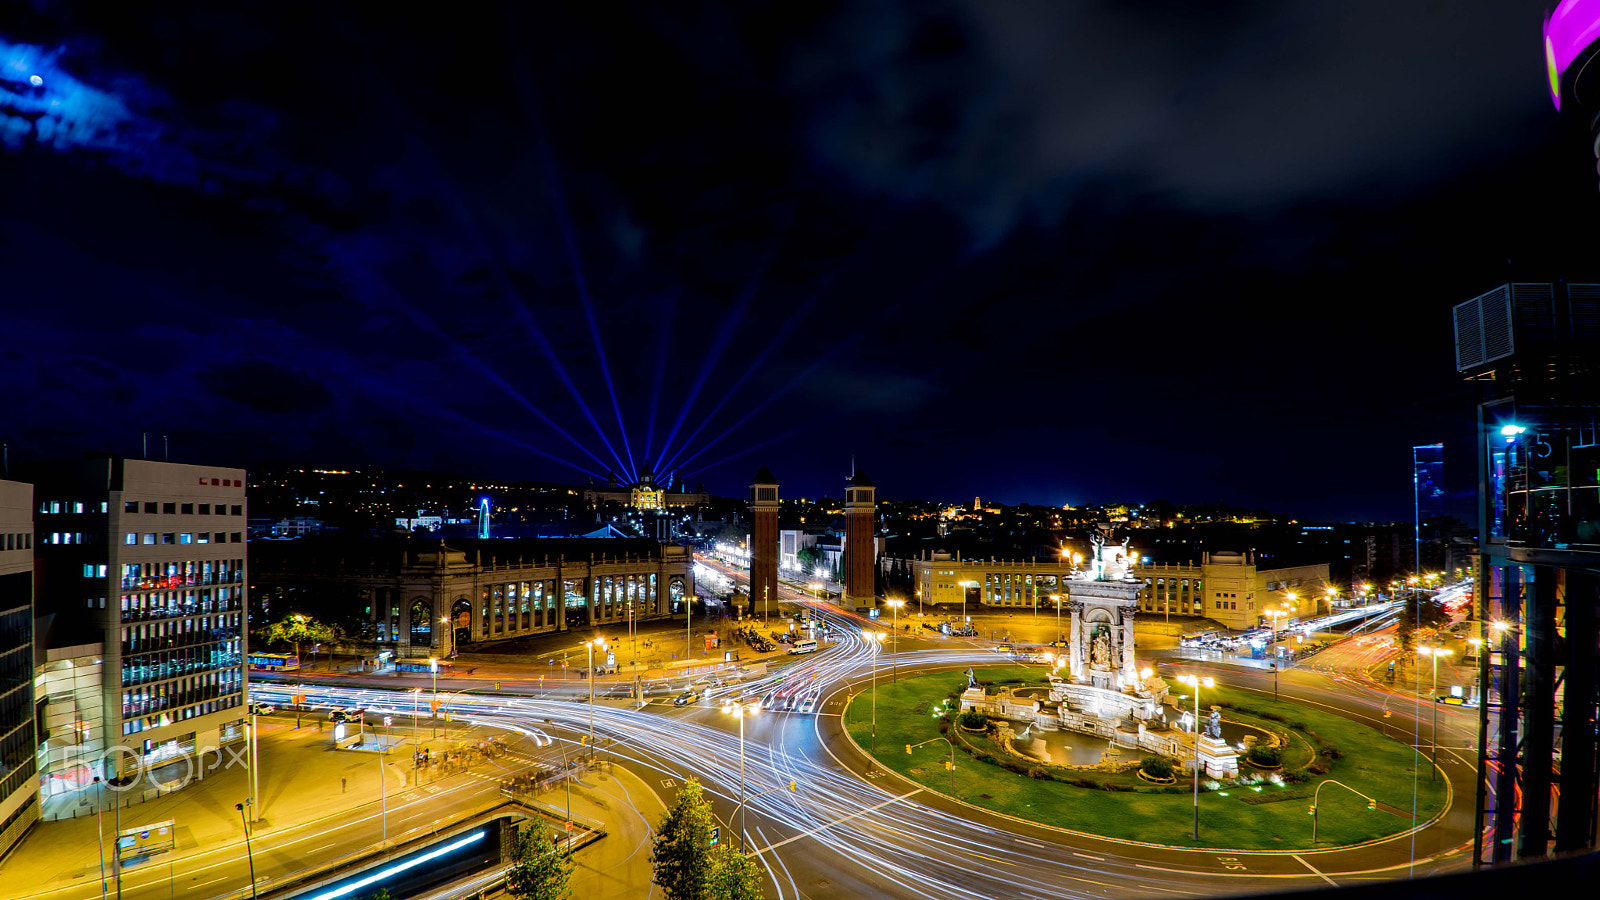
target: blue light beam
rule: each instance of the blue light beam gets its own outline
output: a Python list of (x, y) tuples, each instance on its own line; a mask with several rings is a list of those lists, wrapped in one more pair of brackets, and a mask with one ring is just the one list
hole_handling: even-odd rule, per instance
[[(633, 460), (624, 422), (590, 295), (568, 209), (553, 156), (545, 144), (544, 158), (565, 248), (569, 259), (587, 323), (593, 340), (597, 356), (617, 421), (627, 463), (625, 471), (637, 482), (638, 473)], [(619, 457), (619, 467), (623, 463)]]
[(661, 464), (707, 380), (711, 371), (719, 360), (758, 288), (772, 259), (773, 254), (769, 252), (760, 260), (754, 273), (721, 327), (689, 393), (681, 409), (652, 469), (658, 471), (662, 469)]

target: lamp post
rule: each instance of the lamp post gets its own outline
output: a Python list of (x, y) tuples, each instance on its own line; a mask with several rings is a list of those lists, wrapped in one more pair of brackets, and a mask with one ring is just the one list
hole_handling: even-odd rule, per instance
[(886, 637), (883, 633), (863, 629), (861, 633), (863, 638), (868, 642), (872, 656), (872, 711), (871, 738), (870, 742), (871, 752), (875, 754), (876, 723), (875, 716), (876, 659), (882, 643)]
[(1440, 658), (1454, 655), (1453, 651), (1447, 648), (1435, 647), (1419, 647), (1417, 653), (1432, 657), (1432, 686), (1431, 690), (1433, 705), (1430, 762), (1430, 780), (1437, 780), (1437, 715), (1439, 703), (1437, 693), (1437, 665)]
[(252, 900), (257, 897), (256, 878), (253, 863), (253, 849), (251, 843), (251, 831), (248, 819), (245, 814), (243, 803), (235, 803), (236, 808), (240, 813), (245, 832), (247, 848), (247, 857), (249, 861), (249, 868), (251, 883), (251, 894)]
[(957, 583), (963, 588), (962, 601), (962, 616), (963, 620), (962, 625), (964, 631), (968, 620), (966, 615), (967, 595), (968, 590), (979, 586), (977, 581), (970, 580), (964, 580)]
[[(1277, 622), (1279, 618), (1289, 614), (1285, 611), (1272, 608), (1267, 608), (1262, 611), (1271, 618), (1272, 625), (1271, 638), (1269, 642), (1272, 649), (1272, 668), (1274, 675), (1274, 701), (1279, 700), (1278, 676), (1279, 664), (1278, 648), (1276, 647), (1277, 639)], [(1287, 596), (1292, 602), (1296, 596), (1291, 593)]]
[(585, 643), (589, 656), (588, 678), (589, 682), (589, 751), (592, 758), (594, 751), (594, 688), (595, 676), (593, 659), (595, 647), (605, 648), (605, 638), (596, 638)]
[(814, 599), (820, 600), (820, 589), (824, 586), (820, 583), (816, 582), (808, 583), (808, 587), (813, 593)]
[(759, 704), (730, 704), (722, 708), (723, 713), (733, 715), (739, 720), (740, 748), (740, 779), (739, 783), (740, 803), (739, 809), (740, 813), (739, 834), (740, 852), (744, 852), (744, 836), (745, 828), (743, 807), (745, 799), (745, 758), (744, 719), (747, 715), (752, 716), (757, 714), (760, 709)]
[(103, 797), (104, 789), (102, 779), (96, 775), (93, 779), (93, 784), (99, 787), (96, 796), (97, 835), (97, 849), (99, 852), (101, 899), (106, 900), (107, 892), (106, 875), (103, 840)]
[(430, 667), (432, 675), (432, 706), (430, 718), (432, 731), (432, 739), (437, 740), (438, 734), (437, 725), (439, 713), (438, 686), (437, 681), (439, 662), (437, 658), (430, 658)]
[(1193, 732), (1194, 765), (1193, 788), (1193, 817), (1194, 824), (1193, 839), (1199, 842), (1198, 779), (1201, 763), (1198, 739), (1200, 690), (1202, 686), (1208, 689), (1215, 687), (1214, 678), (1189, 675), (1178, 676), (1178, 682), (1194, 687), (1195, 693), (1195, 708)]
[(445, 654), (447, 658), (454, 658), (454, 639), (453, 630), (450, 617), (447, 616), (440, 619), (440, 623), (448, 639), (448, 648)]
[(885, 601), (892, 611), (892, 626), (894, 634), (894, 639), (891, 650), (891, 662), (892, 682), (897, 681), (898, 610), (905, 604), (904, 600), (890, 599)]
[(420, 688), (417, 688), (412, 691), (413, 695), (413, 742), (416, 743), (418, 738), (419, 708), (420, 706)]

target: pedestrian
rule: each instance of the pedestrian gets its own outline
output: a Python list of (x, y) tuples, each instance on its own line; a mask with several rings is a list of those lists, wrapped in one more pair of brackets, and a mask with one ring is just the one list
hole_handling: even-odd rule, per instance
[(343, 777), (341, 779), (341, 793), (347, 792), (347, 778)]

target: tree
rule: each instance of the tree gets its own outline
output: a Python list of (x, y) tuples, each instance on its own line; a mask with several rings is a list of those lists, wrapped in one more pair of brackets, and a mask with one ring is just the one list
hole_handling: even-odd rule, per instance
[(654, 871), (653, 882), (662, 888), (666, 900), (711, 900), (708, 891), (711, 868), (711, 835), (715, 822), (709, 802), (705, 798), (697, 778), (689, 778), (679, 791), (676, 802), (663, 816), (656, 834), (651, 859)]
[(1406, 601), (1401, 608), (1397, 630), (1402, 648), (1408, 652), (1414, 649), (1417, 631), (1435, 630), (1447, 624), (1450, 620), (1450, 613), (1443, 603), (1434, 598), (1417, 597)]
[(714, 848), (711, 858), (711, 869), (708, 881), (708, 896), (714, 900), (763, 900), (765, 874), (761, 866), (729, 844), (723, 843)]
[(297, 613), (286, 616), (285, 618), (262, 629), (259, 634), (267, 644), (294, 644), (297, 657), (300, 652), (300, 644), (304, 642), (325, 643), (335, 641), (337, 631), (331, 626), (323, 623), (312, 617)]
[(513, 866), (507, 873), (506, 892), (518, 900), (567, 900), (571, 894), (570, 877), (574, 867), (571, 861), (564, 853), (558, 851), (549, 829), (541, 824), (536, 824), (517, 835), (512, 852)]

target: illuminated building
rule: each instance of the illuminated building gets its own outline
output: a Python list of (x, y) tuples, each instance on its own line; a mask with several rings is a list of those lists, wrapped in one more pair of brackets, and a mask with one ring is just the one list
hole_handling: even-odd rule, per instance
[(1478, 863), (1498, 863), (1594, 848), (1597, 777), (1595, 726), (1597, 711), (1596, 655), (1600, 568), (1600, 284), (1521, 284), (1506, 284), (1453, 308), (1457, 369), (1476, 389), (1480, 567), (1475, 588), (1477, 635), (1490, 652), (1480, 654), (1480, 681), (1488, 687), (1480, 715), (1480, 771), (1489, 773), (1477, 788), (1480, 823), (1492, 832), (1478, 841)]
[(778, 599), (778, 574), (780, 550), (779, 519), (781, 507), (778, 481), (764, 464), (755, 475), (749, 488), (749, 512), (751, 518), (749, 580), (752, 613), (775, 613)]
[(102, 688), (103, 725), (110, 751), (102, 777), (113, 777), (197, 755), (243, 736), (245, 674), (246, 516), (244, 470), (121, 458), (100, 458), (39, 466), (34, 477), (39, 613), (85, 619), (99, 629), (104, 641)]
[(34, 563), (32, 549), (32, 486), (0, 480), (0, 856), (4, 855), (40, 816), (35, 760), (36, 745), (33, 670)]
[(846, 483), (845, 511), (846, 529), (844, 560), (845, 575), (843, 600), (846, 607), (860, 610), (874, 607), (876, 602), (875, 577), (877, 558), (875, 486), (866, 475), (858, 470)]
[[(1265, 569), (1258, 568), (1253, 555), (1223, 551), (1202, 554), (1199, 563), (1136, 564), (1130, 569), (1131, 578), (1144, 584), (1138, 595), (1138, 609), (1145, 613), (1203, 616), (1240, 631), (1262, 624), (1264, 609), (1270, 606), (1289, 610), (1292, 618), (1315, 616), (1326, 600), (1328, 564)], [(1054, 610), (1057, 594), (1063, 603), (1071, 598), (1068, 580), (1075, 570), (1070, 560), (961, 560), (943, 552), (933, 552), (923, 559), (910, 560), (914, 588), (922, 603), (961, 607), (965, 595), (972, 609)], [(976, 596), (968, 595), (963, 582), (975, 583)]]
[(582, 494), (584, 502), (589, 509), (598, 511), (608, 505), (613, 504), (635, 510), (657, 511), (671, 509), (682, 509), (709, 504), (710, 498), (703, 485), (698, 485), (693, 492), (688, 491), (680, 478), (675, 484), (664, 486), (655, 483), (653, 473), (647, 469), (640, 472), (637, 481), (622, 486), (613, 474), (604, 486), (596, 487), (591, 481)]
[(695, 593), (692, 558), (683, 546), (638, 538), (505, 538), (481, 540), (307, 538), (299, 541), (265, 543), (253, 549), (254, 606), (289, 607), (303, 597), (306, 603), (326, 603), (331, 596), (352, 606), (371, 623), (376, 646), (401, 657), (446, 654), (464, 645), (578, 628), (683, 616), (682, 601)]

